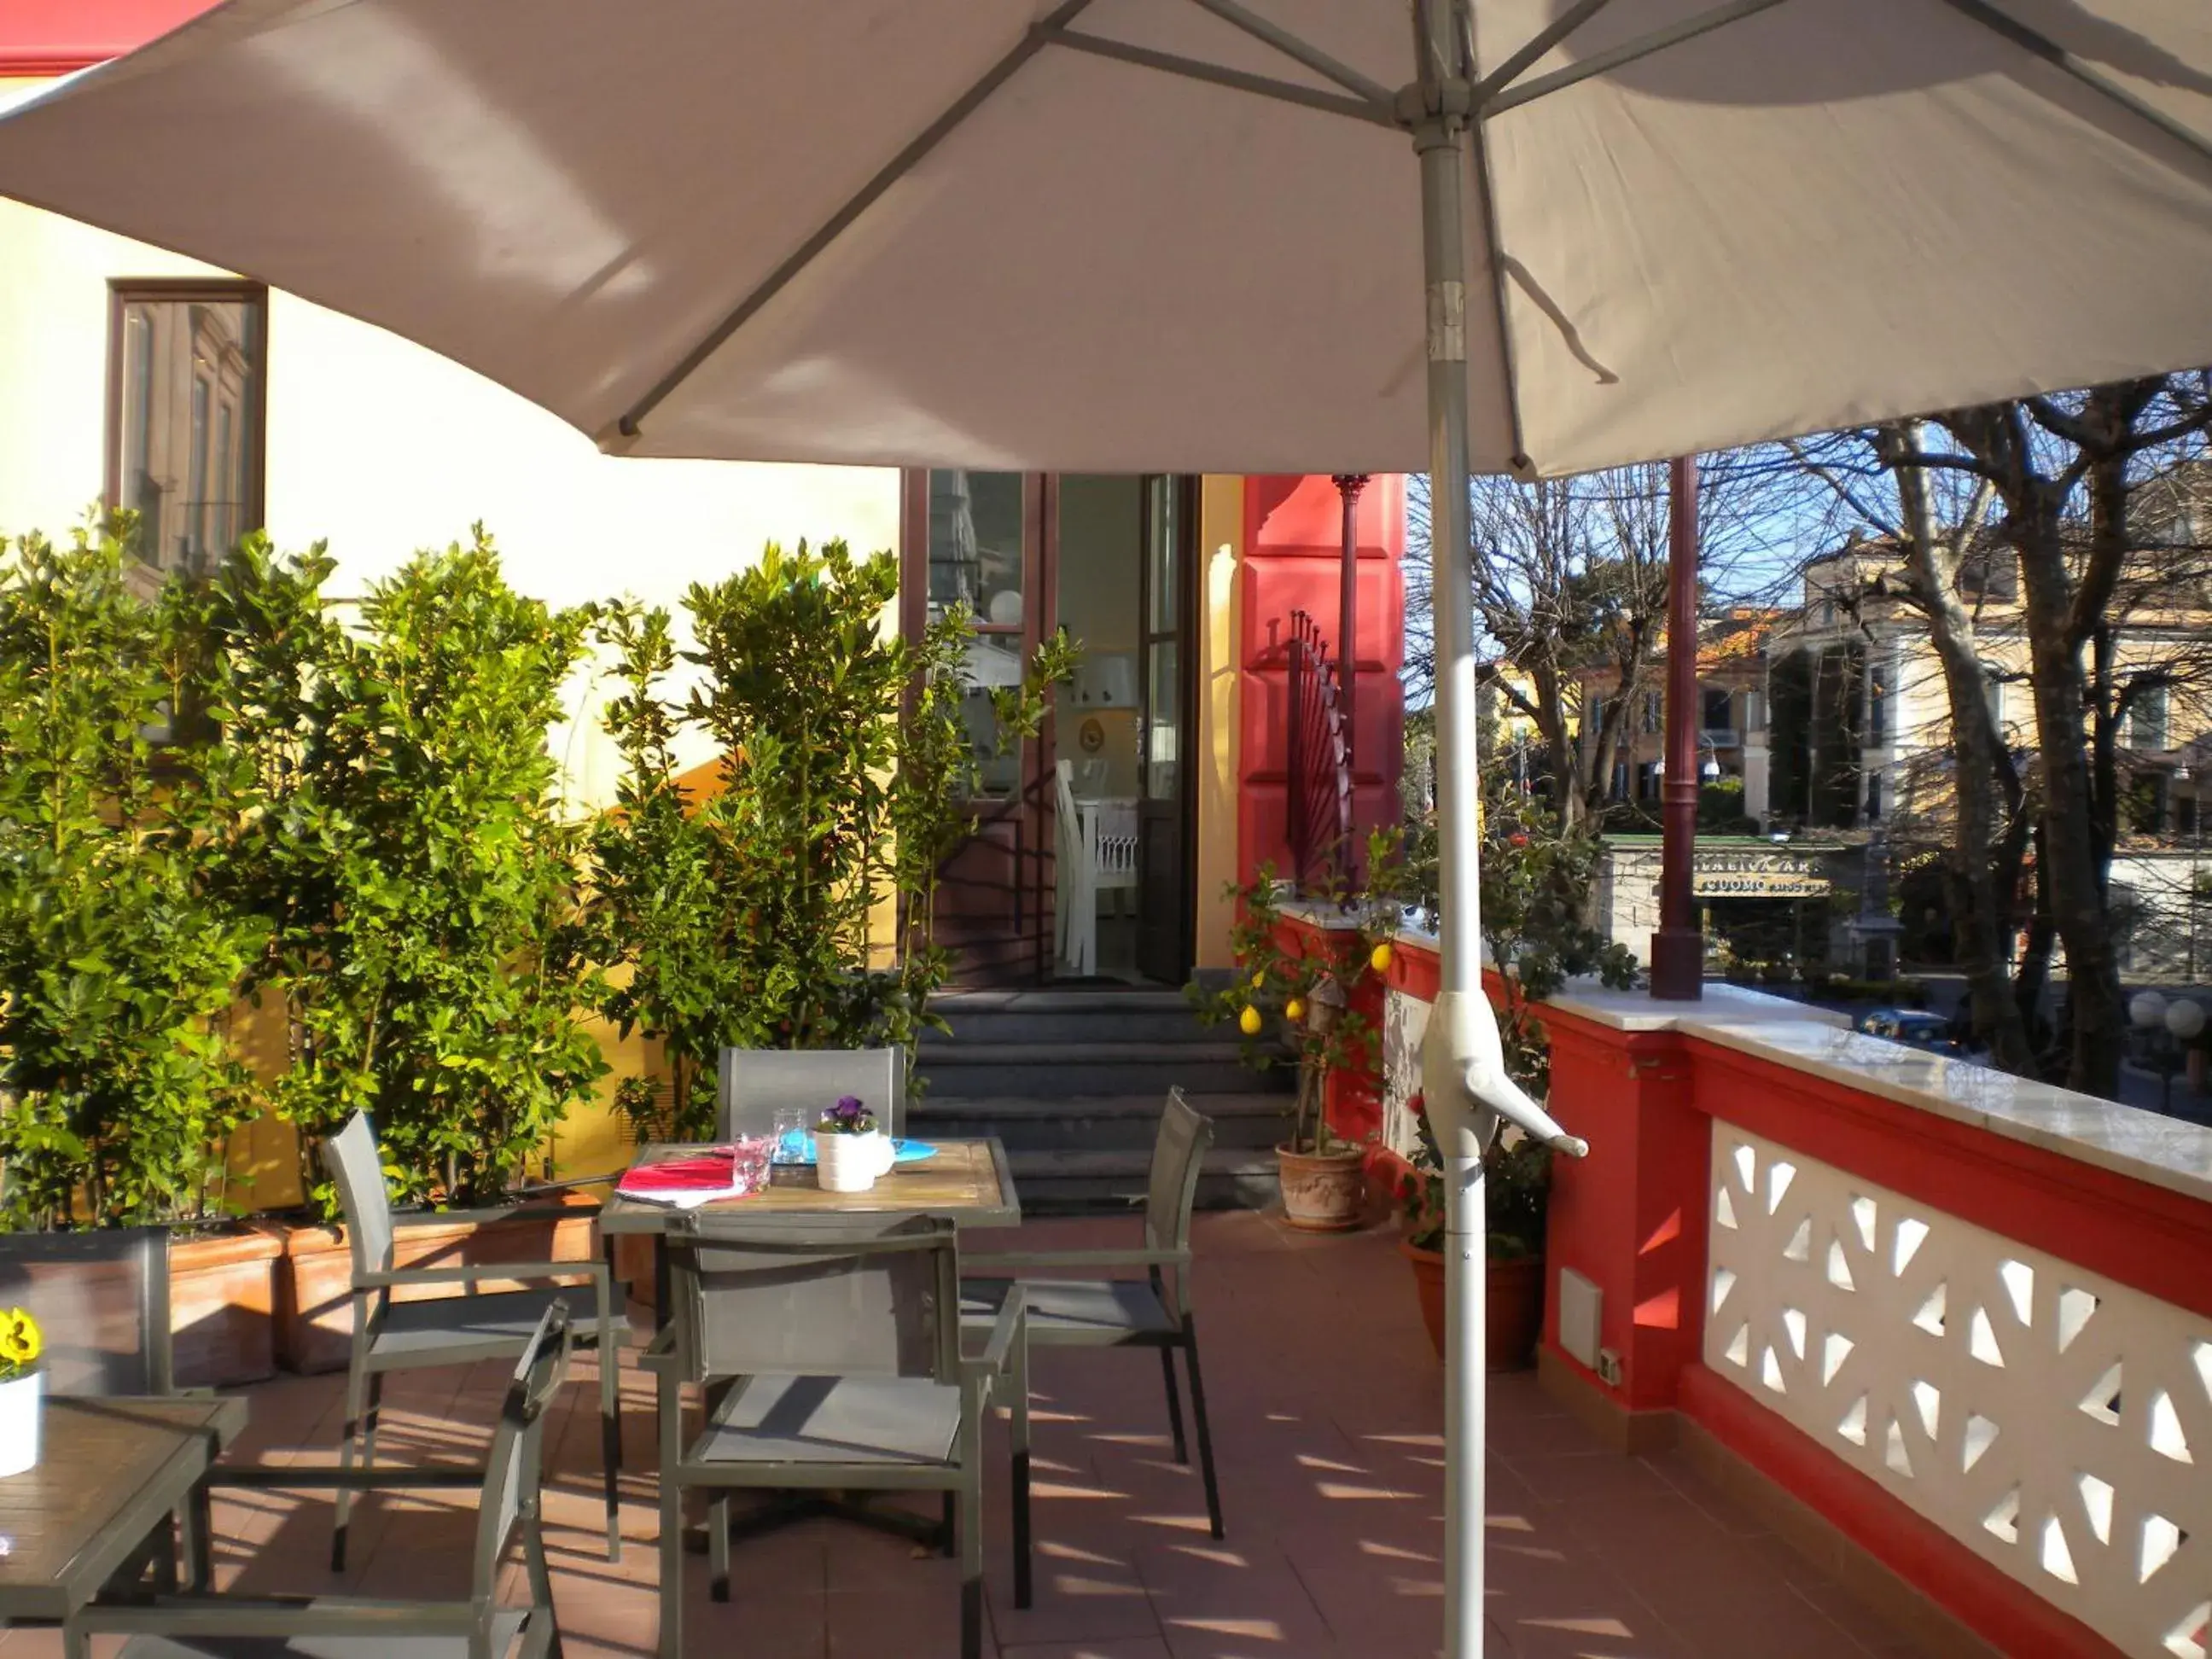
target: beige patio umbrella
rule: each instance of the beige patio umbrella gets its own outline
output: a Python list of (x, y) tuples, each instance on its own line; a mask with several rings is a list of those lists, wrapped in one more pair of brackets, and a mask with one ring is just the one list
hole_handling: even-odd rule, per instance
[(1473, 664), (1465, 470), (1563, 472), (2212, 362), (2212, 9), (2197, 0), (235, 0), (195, 24), (0, 121), (0, 191), (240, 270), (407, 335), (491, 375), (621, 453), (1015, 470), (1433, 472), (1445, 973), (1424, 1082), (1450, 1163), (1446, 1631), (1454, 1659), (1480, 1651), (1482, 1143), (1503, 1113), (1569, 1143), (1504, 1078), (1477, 969)]

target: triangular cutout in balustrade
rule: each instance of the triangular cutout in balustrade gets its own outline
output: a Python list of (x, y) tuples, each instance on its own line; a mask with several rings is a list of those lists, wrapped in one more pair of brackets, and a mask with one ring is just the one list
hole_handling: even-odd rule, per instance
[(2110, 1426), (2119, 1425), (2123, 1389), (2123, 1364), (2116, 1360), (2080, 1401), (2080, 1408), (2084, 1413)]
[(1914, 1317), (1912, 1324), (1929, 1334), (1940, 1336), (1944, 1334), (1948, 1286), (1946, 1282), (1939, 1281)]
[(2008, 1543), (2017, 1542), (2021, 1492), (2016, 1486), (1984, 1517), (1983, 1526), (1992, 1534)]

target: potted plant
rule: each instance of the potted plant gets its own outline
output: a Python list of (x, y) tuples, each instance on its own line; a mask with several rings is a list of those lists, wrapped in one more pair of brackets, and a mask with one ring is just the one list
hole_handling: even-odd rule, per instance
[[(1518, 1370), (1530, 1364), (1543, 1317), (1543, 1251), (1549, 1178), (1549, 1150), (1511, 1129), (1486, 1152), (1484, 1162), (1486, 1218), (1486, 1362), (1490, 1370)], [(1413, 1103), (1420, 1134), (1420, 1151), (1401, 1185), (1401, 1231), (1400, 1250), (1412, 1266), (1423, 1321), (1439, 1358), (1444, 1350), (1444, 1244), (1446, 1219), (1441, 1156), (1419, 1097)]]
[[(1240, 916), (1231, 934), (1236, 975), (1227, 987), (1210, 991), (1194, 984), (1188, 992), (1203, 1018), (1212, 1023), (1233, 1018), (1244, 1041), (1245, 1062), (1263, 1069), (1288, 1056), (1299, 1068), (1290, 1139), (1275, 1147), (1285, 1221), (1302, 1231), (1344, 1231), (1358, 1224), (1364, 1207), (1367, 1142), (1345, 1137), (1328, 1121), (1328, 1081), (1339, 1070), (1358, 1074), (1371, 1069), (1376, 1055), (1376, 1025), (1357, 1004), (1358, 993), (1389, 969), (1400, 908), (1395, 896), (1403, 866), (1396, 833), (1380, 830), (1369, 838), (1367, 894), (1355, 900), (1335, 894), (1343, 923), (1316, 935), (1294, 934), (1285, 927), (1273, 868), (1263, 864), (1251, 884), (1228, 889)], [(1271, 1029), (1280, 1036), (1274, 1046), (1264, 1042)]]
[(820, 1188), (831, 1192), (864, 1192), (872, 1188), (877, 1177), (888, 1167), (894, 1154), (872, 1112), (858, 1097), (842, 1097), (823, 1114), (816, 1127), (817, 1170)]
[(17, 1306), (0, 1315), (0, 1476), (20, 1474), (34, 1467), (39, 1460), (45, 1371), (38, 1364), (43, 1347), (42, 1332), (30, 1312)]
[[(1549, 1046), (1539, 1015), (1540, 1005), (1572, 976), (1591, 974), (1615, 989), (1632, 986), (1638, 971), (1632, 954), (1589, 925), (1589, 899), (1601, 848), (1592, 834), (1559, 828), (1546, 806), (1530, 796), (1508, 789), (1485, 802), (1480, 903), (1484, 942), (1498, 972), (1489, 986), (1509, 1073), (1539, 1100), (1549, 1091)], [(1549, 1150), (1509, 1130), (1485, 1156), (1489, 1364), (1493, 1370), (1526, 1366), (1540, 1328)], [(1403, 1253), (1412, 1265), (1425, 1319), (1442, 1353), (1444, 1204), (1439, 1152), (1425, 1112), (1416, 1100), (1419, 1141), (1411, 1171), (1401, 1185)]]

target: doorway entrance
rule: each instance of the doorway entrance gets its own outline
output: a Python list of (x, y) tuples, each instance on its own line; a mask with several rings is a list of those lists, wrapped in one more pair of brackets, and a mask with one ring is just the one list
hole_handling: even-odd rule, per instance
[[(939, 470), (907, 475), (901, 621), (909, 635), (960, 605), (972, 616), (968, 717), (984, 781), (972, 810), (977, 831), (943, 866), (934, 920), (938, 942), (954, 951), (956, 978), (970, 985), (1180, 984), (1189, 974), (1194, 915), (1195, 796), (1185, 750), (1195, 726), (1191, 676), (1197, 480), (1187, 476), (1032, 475)], [(1074, 683), (1057, 689), (1044, 732), (1000, 752), (988, 690), (1017, 681), (1029, 655), (1054, 628), (1079, 641), (1083, 659)]]

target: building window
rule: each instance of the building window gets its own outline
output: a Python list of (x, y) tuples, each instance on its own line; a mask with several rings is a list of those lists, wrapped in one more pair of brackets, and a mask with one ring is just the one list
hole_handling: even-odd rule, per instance
[(262, 523), (267, 300), (265, 289), (247, 283), (148, 282), (114, 284), (106, 449), (106, 506), (137, 515), (134, 551), (157, 569), (203, 569)]
[(2195, 796), (2177, 796), (2172, 798), (2175, 833), (2186, 836), (2194, 836), (2198, 830), (2198, 804)]
[(1890, 671), (1887, 665), (1877, 664), (1871, 666), (1869, 673), (1867, 726), (1865, 740), (1869, 745), (1885, 745), (1888, 740), (1887, 701), (1889, 693)]
[(2168, 689), (2160, 684), (2139, 692), (2131, 701), (2128, 721), (2130, 746), (2141, 750), (2165, 750), (2168, 745)]
[(1725, 690), (1706, 689), (1702, 691), (1702, 722), (1705, 728), (1710, 732), (1733, 732), (1730, 693)]
[(1869, 824), (1881, 818), (1883, 806), (1882, 779), (1879, 773), (1868, 775), (1866, 781), (1865, 818)]
[(1646, 734), (1657, 733), (1662, 730), (1663, 720), (1663, 706), (1662, 695), (1657, 692), (1645, 692), (1643, 696), (1642, 728)]

